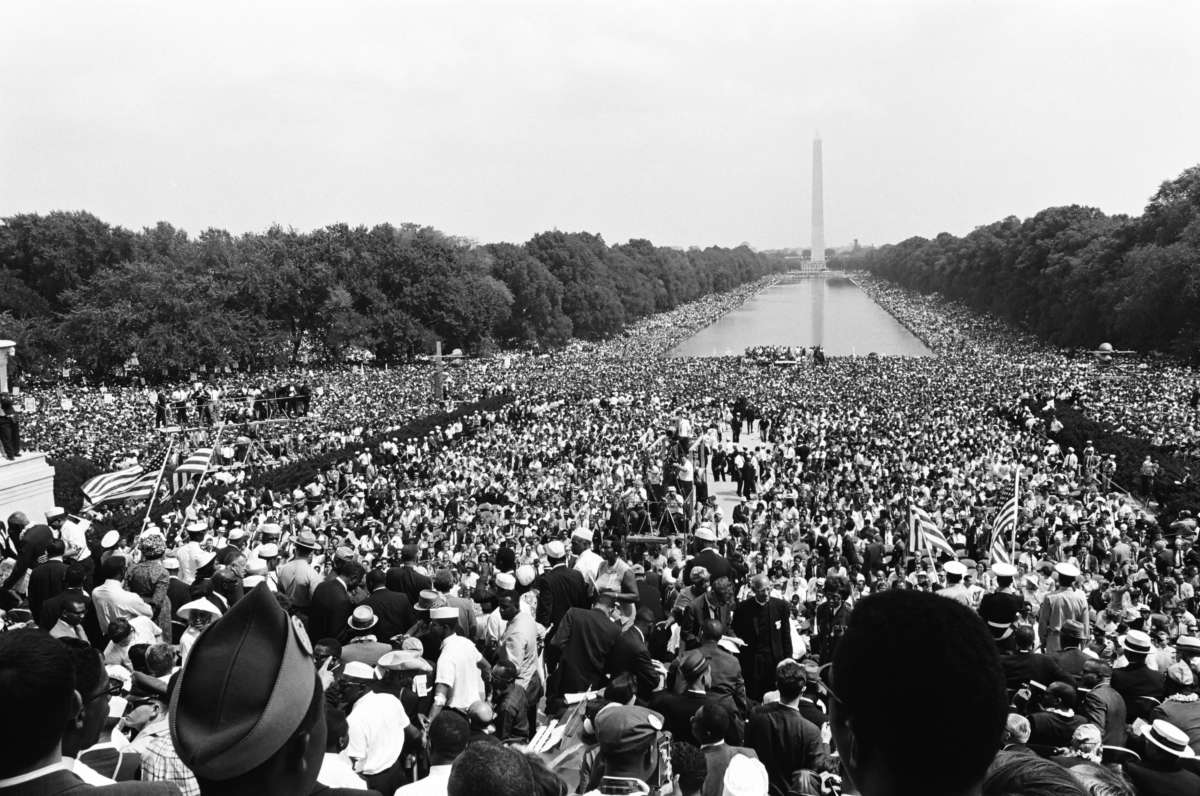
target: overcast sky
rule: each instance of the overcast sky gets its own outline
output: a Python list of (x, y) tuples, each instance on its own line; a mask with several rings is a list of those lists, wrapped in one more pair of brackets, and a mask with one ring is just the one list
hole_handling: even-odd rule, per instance
[(546, 228), (593, 231), (616, 243), (636, 236), (671, 245), (807, 246), (810, 233), (811, 140), (818, 129), (825, 144), (826, 241), (894, 242), (915, 234), (960, 233), (1011, 214), (1024, 216), (1055, 204), (1088, 203), (1111, 213), (1138, 213), (1159, 183), (1200, 162), (1200, 2), (1010, 1), (811, 2), (485, 2), (62, 2), (5, 0), (0, 5), (0, 215), (78, 208), (133, 229), (166, 220), (195, 234), (212, 225), (240, 233), (277, 223), (306, 230), (332, 223), (418, 222), (482, 241), (521, 241)]

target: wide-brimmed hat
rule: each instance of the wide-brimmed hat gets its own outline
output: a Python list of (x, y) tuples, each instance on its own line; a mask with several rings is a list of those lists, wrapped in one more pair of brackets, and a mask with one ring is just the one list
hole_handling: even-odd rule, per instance
[(348, 627), (354, 631), (363, 632), (372, 628), (378, 623), (378, 618), (372, 608), (367, 605), (359, 605), (354, 610), (351, 615), (347, 620)]
[(275, 543), (267, 543), (260, 546), (256, 552), (258, 558), (265, 560), (277, 558), (279, 554), (278, 547)]
[(1182, 654), (1195, 654), (1200, 655), (1200, 638), (1189, 636), (1179, 636), (1175, 643), (1176, 651)]
[(395, 650), (382, 655), (377, 663), (377, 667), (382, 670), (405, 671), (414, 671), (428, 673), (433, 671), (432, 665), (422, 657), (421, 653), (410, 650)]
[(1148, 741), (1164, 751), (1177, 757), (1190, 759), (1195, 757), (1195, 752), (1190, 748), (1188, 735), (1180, 729), (1166, 720), (1158, 719), (1142, 728), (1142, 735)]
[(186, 621), (189, 620), (194, 612), (198, 612), (210, 614), (215, 617), (221, 616), (221, 611), (216, 605), (206, 598), (202, 597), (184, 604), (176, 613), (178, 617)]
[(300, 531), (293, 540), (293, 545), (299, 547), (315, 550), (319, 548), (319, 543), (315, 534), (310, 530), (305, 529)]
[(1152, 649), (1151, 640), (1148, 634), (1139, 630), (1129, 630), (1121, 640), (1121, 645), (1127, 652), (1146, 655), (1150, 653)]
[(445, 604), (445, 599), (441, 593), (430, 589), (420, 591), (418, 603), (415, 607), (415, 610), (425, 612), (429, 611), (433, 608), (441, 606)]

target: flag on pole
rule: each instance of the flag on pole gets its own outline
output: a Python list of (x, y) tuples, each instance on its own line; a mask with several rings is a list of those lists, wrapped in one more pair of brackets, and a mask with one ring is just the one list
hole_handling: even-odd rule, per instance
[(165, 466), (166, 456), (166, 451), (150, 458), (140, 474), (124, 491), (113, 495), (106, 499), (110, 500), (140, 500), (150, 498), (153, 493)]
[(97, 505), (116, 498), (136, 482), (143, 471), (142, 466), (134, 466), (120, 470), (95, 476), (87, 481), (80, 487), (89, 504)]
[(910, 539), (915, 538), (917, 542), (932, 554), (937, 550), (944, 553), (954, 559), (957, 554), (928, 512), (913, 504), (910, 508)]
[(193, 475), (206, 473), (214, 451), (214, 447), (203, 447), (197, 449), (175, 468), (171, 476), (171, 494), (178, 492), (189, 484)]
[(1008, 539), (1015, 530), (1017, 524), (1018, 510), (1017, 496), (1014, 494), (1001, 508), (994, 520), (993, 527), (993, 532), (990, 550), (993, 562), (1012, 563), (1008, 545)]

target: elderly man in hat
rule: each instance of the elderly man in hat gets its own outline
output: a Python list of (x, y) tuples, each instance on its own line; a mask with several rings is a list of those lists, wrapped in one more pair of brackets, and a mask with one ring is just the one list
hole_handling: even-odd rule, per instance
[(1075, 620), (1083, 626), (1083, 638), (1090, 637), (1090, 614), (1085, 595), (1074, 587), (1081, 571), (1075, 565), (1065, 562), (1060, 562), (1054, 566), (1058, 584), (1057, 590), (1045, 596), (1040, 606), (1038, 623), (1039, 637), (1047, 653), (1056, 653), (1062, 649), (1061, 635), (1062, 629), (1067, 621)]
[[(685, 685), (681, 694), (667, 691), (657, 693), (650, 702), (650, 707), (664, 716), (664, 721), (674, 740), (681, 740), (699, 746), (700, 742), (693, 733), (692, 719), (698, 710), (706, 705), (720, 705), (727, 710), (729, 716), (733, 716), (735, 712), (732, 700), (728, 697), (708, 693), (708, 688), (711, 683), (710, 665), (707, 658), (698, 650), (689, 650), (678, 659), (678, 673)], [(741, 739), (741, 722), (730, 720), (721, 736), (730, 743), (738, 743)]]
[(347, 626), (342, 636), (343, 644), (341, 658), (345, 662), (356, 661), (375, 666), (381, 657), (392, 650), (391, 644), (380, 640), (377, 634), (373, 632), (380, 621), (370, 606), (364, 604), (355, 607), (347, 622)]

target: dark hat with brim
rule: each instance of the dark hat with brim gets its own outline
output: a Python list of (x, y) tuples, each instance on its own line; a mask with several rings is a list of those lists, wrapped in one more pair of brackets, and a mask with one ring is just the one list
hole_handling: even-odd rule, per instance
[(320, 687), (312, 659), (312, 646), (302, 626), (287, 616), (265, 583), (258, 585), (196, 639), (173, 689), (170, 708), (171, 737), (180, 760), (199, 778), (223, 782), (244, 775), (272, 757), (299, 730)]

